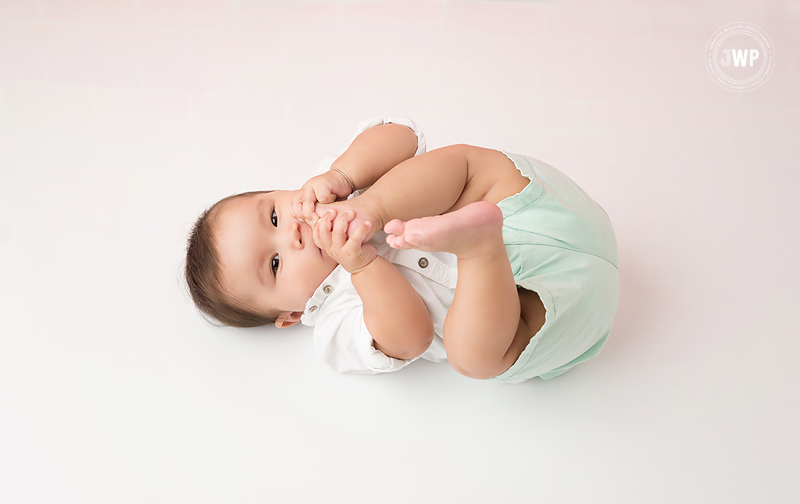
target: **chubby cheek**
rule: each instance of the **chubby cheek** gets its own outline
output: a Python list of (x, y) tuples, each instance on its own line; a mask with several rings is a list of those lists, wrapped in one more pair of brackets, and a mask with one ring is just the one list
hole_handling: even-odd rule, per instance
[(319, 273), (319, 268), (310, 268), (302, 273), (301, 274), (301, 284), (306, 292), (305, 293), (311, 292), (308, 295), (309, 299), (311, 297), (316, 289), (324, 279)]
[(336, 261), (326, 256), (324, 261), (323, 261), (314, 268), (310, 268), (306, 273), (305, 283), (310, 291), (309, 298), (311, 297), (316, 290), (334, 270), (339, 265)]
[(322, 255), (324, 264), (326, 268), (330, 267), (332, 271), (338, 264), (335, 260), (328, 255), (326, 251), (323, 250), (321, 251)]

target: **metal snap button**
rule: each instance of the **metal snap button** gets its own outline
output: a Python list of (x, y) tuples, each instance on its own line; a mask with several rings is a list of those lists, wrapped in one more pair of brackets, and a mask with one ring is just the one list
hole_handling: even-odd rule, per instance
[(312, 313), (316, 311), (317, 310), (317, 306), (311, 306), (309, 309), (309, 313)]
[(325, 294), (329, 294), (333, 291), (333, 287), (331, 285), (327, 285), (323, 287), (323, 291)]
[(418, 264), (421, 268), (426, 268), (428, 265), (429, 264), (428, 260), (424, 257), (423, 257), (419, 259)]

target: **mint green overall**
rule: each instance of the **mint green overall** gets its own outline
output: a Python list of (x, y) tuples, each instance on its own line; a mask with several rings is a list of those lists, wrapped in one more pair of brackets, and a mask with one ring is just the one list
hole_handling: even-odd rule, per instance
[(620, 291), (617, 244), (610, 219), (603, 209), (573, 181), (553, 167), (530, 157), (500, 151), (507, 156), (530, 182), (523, 191), (498, 203), (504, 215), (503, 236), (516, 284), (526, 289), (537, 292), (546, 310), (546, 320), (517, 360), (508, 370), (489, 380), (516, 383), (536, 377), (550, 379), (567, 371), (576, 365), (598, 354), (609, 336), (618, 304)]

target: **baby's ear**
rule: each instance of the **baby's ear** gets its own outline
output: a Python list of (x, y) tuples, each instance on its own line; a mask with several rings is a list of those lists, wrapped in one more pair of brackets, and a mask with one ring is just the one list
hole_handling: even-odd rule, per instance
[(274, 325), (278, 328), (282, 328), (289, 327), (295, 324), (300, 321), (303, 312), (282, 312), (277, 318)]

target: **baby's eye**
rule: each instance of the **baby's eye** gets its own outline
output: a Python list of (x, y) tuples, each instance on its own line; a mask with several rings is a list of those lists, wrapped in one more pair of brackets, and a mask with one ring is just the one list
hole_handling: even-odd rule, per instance
[(273, 208), (272, 212), (271, 217), (272, 224), (276, 227), (277, 227), (277, 214), (275, 210)]
[(272, 258), (271, 262), (271, 266), (273, 274), (275, 274), (279, 266), (280, 262), (278, 257), (277, 255)]

